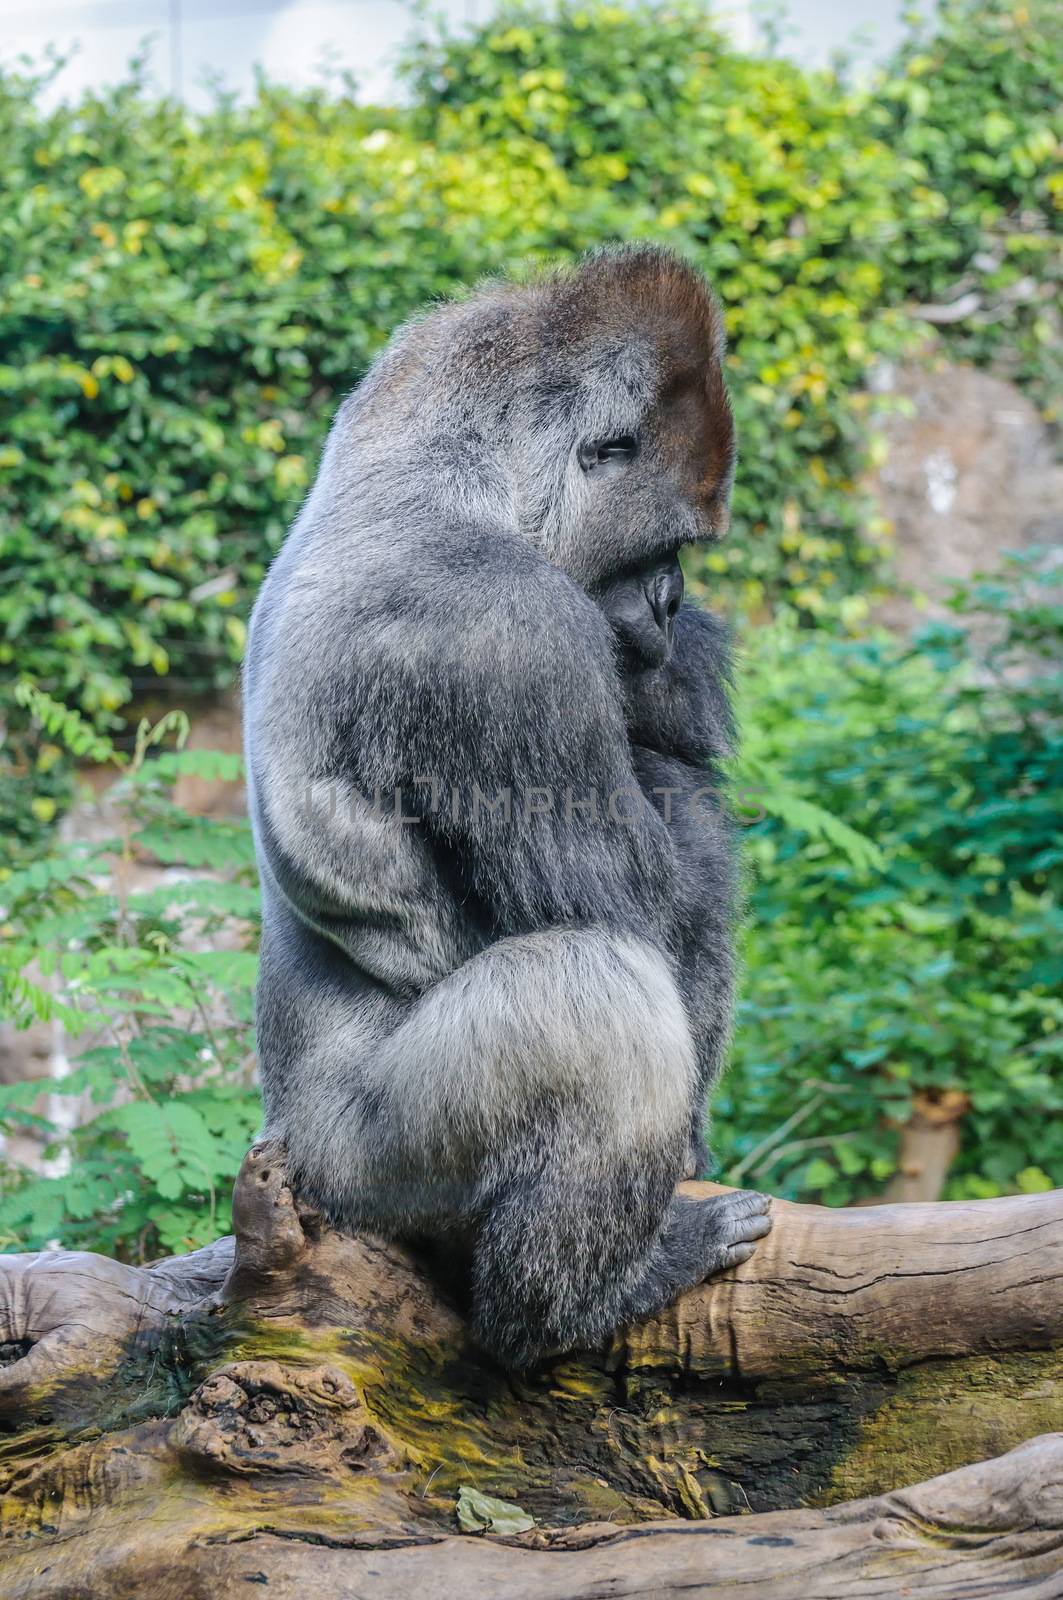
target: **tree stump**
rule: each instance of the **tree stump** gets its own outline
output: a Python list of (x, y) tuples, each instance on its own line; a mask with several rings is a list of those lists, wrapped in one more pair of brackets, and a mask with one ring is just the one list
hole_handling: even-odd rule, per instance
[[(748, 1263), (690, 1292), (658, 1317), (618, 1334), (605, 1348), (554, 1359), (518, 1376), (493, 1366), (470, 1344), (461, 1312), (422, 1261), (399, 1247), (334, 1231), (290, 1194), (278, 1150), (259, 1144), (245, 1160), (234, 1194), (235, 1239), (141, 1269), (82, 1252), (0, 1259), (1, 1421), (0, 1593), (8, 1600), (243, 1595), (250, 1583), (282, 1597), (432, 1597), (723, 1596), (743, 1587), (760, 1600), (852, 1596), (1063, 1595), (1063, 1432), (1063, 1260), (1063, 1191), (982, 1202), (833, 1210), (775, 1202), (775, 1228)], [(518, 1505), (536, 1525), (505, 1537), (459, 1533), (454, 1511), (462, 1487)]]

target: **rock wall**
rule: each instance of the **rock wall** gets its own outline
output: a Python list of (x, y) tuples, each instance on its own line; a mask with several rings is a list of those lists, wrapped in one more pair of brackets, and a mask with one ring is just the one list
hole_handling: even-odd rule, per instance
[(927, 617), (946, 615), (943, 599), (953, 581), (996, 566), (1004, 552), (1037, 544), (1063, 548), (1063, 466), (1057, 441), (1035, 407), (1014, 385), (980, 370), (939, 360), (930, 364), (882, 370), (874, 388), (901, 403), (884, 421), (890, 454), (870, 484), (894, 530), (893, 574), (899, 591), (876, 607), (876, 617), (889, 625), (907, 627)]

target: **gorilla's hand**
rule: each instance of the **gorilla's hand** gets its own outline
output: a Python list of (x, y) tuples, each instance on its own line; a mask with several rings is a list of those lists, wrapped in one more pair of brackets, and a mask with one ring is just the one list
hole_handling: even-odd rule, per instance
[(730, 660), (728, 630), (720, 618), (685, 604), (675, 619), (673, 648), (667, 662), (660, 667), (626, 672), (623, 678), (625, 713), (631, 743), (700, 767), (719, 761), (731, 753), (733, 742), (733, 724), (729, 702)]

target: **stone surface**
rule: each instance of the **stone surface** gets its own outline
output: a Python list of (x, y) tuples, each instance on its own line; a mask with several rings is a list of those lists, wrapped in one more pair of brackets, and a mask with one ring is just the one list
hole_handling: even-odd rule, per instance
[(930, 365), (882, 370), (874, 387), (904, 404), (883, 422), (890, 454), (870, 484), (894, 530), (894, 570), (899, 584), (925, 596), (925, 605), (905, 596), (892, 597), (876, 608), (879, 620), (905, 628), (927, 617), (946, 615), (942, 600), (951, 582), (997, 566), (1004, 552), (1037, 544), (1063, 548), (1063, 468), (1054, 439), (1033, 404), (1012, 384), (973, 367), (940, 361)]

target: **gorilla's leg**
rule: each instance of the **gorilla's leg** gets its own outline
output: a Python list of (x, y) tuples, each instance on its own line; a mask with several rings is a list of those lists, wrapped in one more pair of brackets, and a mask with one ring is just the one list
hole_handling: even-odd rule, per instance
[(756, 1241), (770, 1231), (769, 1200), (763, 1195), (739, 1192), (699, 1201), (672, 1196), (674, 1174), (666, 1174), (660, 1165), (581, 1176), (564, 1153), (541, 1162), (541, 1170), (498, 1191), (475, 1246), (472, 1321), (479, 1342), (502, 1361), (519, 1367), (550, 1351), (595, 1345), (619, 1326), (650, 1315), (705, 1278), (750, 1258)]
[[(694, 1282), (739, 1260), (768, 1227), (764, 1211), (745, 1197), (676, 1206), (672, 1198), (687, 1153), (697, 1066), (686, 1014), (667, 964), (652, 944), (601, 929), (568, 929), (502, 939), (409, 1003), (397, 1024), (395, 1004), (328, 991), (315, 1016), (312, 1045), (295, 1029), (284, 1094), (271, 1109), (269, 1131), (286, 1142), (296, 1180), (343, 1226), (371, 1228), (394, 1237), (470, 1238), (473, 1248), (473, 1323), (485, 1346), (516, 1365), (549, 1350), (596, 1342), (621, 1322), (649, 1314)], [(387, 1034), (372, 1036), (376, 1013)]]
[[(455, 1069), (435, 1079), (436, 1105), (420, 1107), (422, 1126), (466, 1126), (486, 1113), (487, 1157), (481, 1168), (479, 1218), (473, 1250), (473, 1324), (483, 1345), (517, 1366), (549, 1350), (596, 1343), (619, 1324), (650, 1314), (708, 1275), (745, 1260), (770, 1226), (765, 1199), (744, 1194), (691, 1203), (673, 1199), (689, 1145), (693, 1099), (699, 1094), (698, 1069), (682, 1003), (667, 968), (652, 947), (599, 930), (572, 930), (505, 940), (472, 961), (420, 1003), (420, 1023), (439, 1056), (450, 1056)], [(416, 1107), (418, 1085), (409, 1081), (402, 1101)]]
[(713, 995), (711, 1020), (697, 1040), (698, 1076), (692, 1107), (689, 1154), (683, 1172), (684, 1178), (693, 1179), (713, 1176), (715, 1164), (708, 1141), (709, 1105), (712, 1091), (722, 1071), (731, 1034), (731, 982), (729, 972), (720, 977), (720, 999)]

